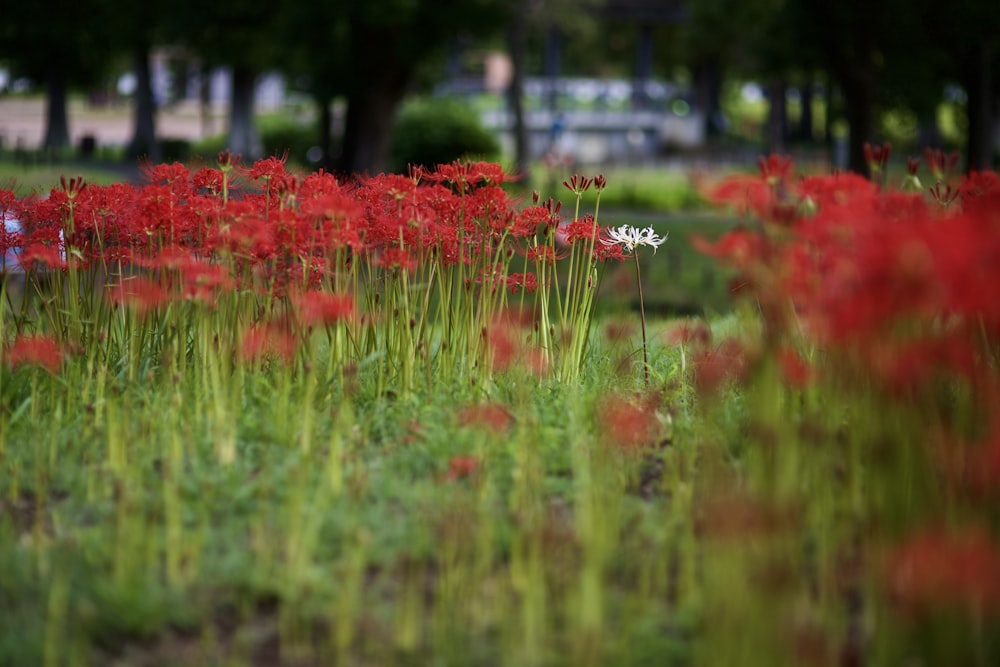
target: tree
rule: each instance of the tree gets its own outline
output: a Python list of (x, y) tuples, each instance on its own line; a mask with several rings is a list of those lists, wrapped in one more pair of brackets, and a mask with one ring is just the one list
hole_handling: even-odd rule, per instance
[[(294, 79), (304, 78), (307, 89), (320, 109), (320, 144), (324, 149), (325, 161), (341, 173), (375, 173), (387, 168), (396, 113), (403, 98), (416, 82), (422, 68), (440, 56), (455, 36), (489, 34), (500, 30), (509, 9), (506, 0), (346, 0), (318, 5), (305, 0), (284, 4), (280, 31), (292, 48), (282, 56), (282, 68)], [(346, 109), (341, 149), (335, 159), (331, 159), (330, 110), (332, 100), (344, 99)]]
[(134, 96), (132, 135), (126, 149), (126, 159), (146, 158), (154, 162), (160, 159), (159, 144), (156, 131), (156, 120), (150, 61), (150, 55), (153, 48), (161, 39), (166, 19), (164, 6), (156, 3), (137, 3), (132, 0), (105, 0), (111, 9), (108, 19), (115, 50), (127, 55), (132, 71), (136, 78), (136, 88)]
[(70, 87), (91, 85), (99, 81), (109, 64), (114, 53), (108, 2), (100, 0), (84, 3), (67, 0), (34, 0), (30, 2), (6, 2), (0, 34), (0, 56), (8, 61), (17, 75), (27, 77), (44, 84), (46, 92), (46, 110), (43, 148), (50, 150), (64, 149), (70, 145), (67, 103)]
[[(288, 47), (281, 43), (281, 35), (277, 27), (281, 14), (276, 5), (248, 0), (217, 0), (207, 3), (197, 0), (176, 0), (169, 14), (168, 37), (190, 48), (202, 57), (207, 64), (231, 67), (231, 91), (228, 148), (247, 159), (259, 158), (264, 151), (254, 116), (254, 102), (257, 79), (260, 73), (277, 64), (281, 50)], [(289, 11), (283, 4), (280, 11)]]

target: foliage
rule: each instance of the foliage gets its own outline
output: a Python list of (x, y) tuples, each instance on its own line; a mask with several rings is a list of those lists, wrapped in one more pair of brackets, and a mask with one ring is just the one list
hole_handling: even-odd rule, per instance
[[(887, 146), (867, 146), (874, 182), (851, 174), (798, 177), (786, 157), (761, 159), (759, 176), (735, 175), (714, 188), (712, 200), (731, 209), (745, 224), (697, 247), (733, 268), (740, 298), (731, 316), (652, 321), (648, 362), (640, 362), (634, 313), (590, 320), (601, 256), (641, 241), (660, 246), (642, 259), (671, 261), (660, 231), (604, 230), (596, 218), (605, 179), (570, 176), (567, 221), (555, 202), (515, 208), (503, 193), (498, 165), (459, 163), (413, 174), (339, 182), (326, 173), (291, 176), (275, 158), (240, 169), (224, 154), (217, 170), (151, 165), (146, 186), (90, 186), (71, 178), (43, 200), (0, 191), (0, 215), (23, 224), (0, 238), (26, 272), (7, 271), (0, 311), (0, 662), (18, 664), (452, 664), (601, 665), (996, 664), (1000, 656), (1000, 527), (996, 510), (1000, 451), (995, 405), (1000, 394), (1000, 232), (1000, 177), (990, 172), (956, 177), (957, 157), (928, 151), (926, 169), (913, 159), (900, 186), (886, 179)], [(593, 196), (594, 218), (580, 207)]]
[(420, 165), (428, 168), (462, 159), (473, 158), (483, 160), (496, 160), (499, 156), (499, 146), (497, 140), (482, 124), (477, 114), (459, 100), (431, 99), (414, 100), (404, 105), (395, 126), (392, 147), (391, 169), (398, 173), (405, 172), (409, 165)]
[[(290, 165), (302, 167), (310, 163), (308, 155), (310, 149), (316, 145), (316, 131), (312, 125), (304, 124), (284, 114), (271, 114), (258, 117), (261, 139), (265, 152), (269, 155), (284, 156)], [(191, 155), (205, 162), (209, 162), (225, 149), (227, 141), (225, 135), (217, 135), (195, 142), (191, 148)]]

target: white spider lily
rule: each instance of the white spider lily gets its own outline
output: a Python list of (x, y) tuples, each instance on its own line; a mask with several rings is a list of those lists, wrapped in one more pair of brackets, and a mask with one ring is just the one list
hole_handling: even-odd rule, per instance
[(658, 247), (667, 240), (667, 234), (660, 238), (651, 227), (640, 229), (627, 225), (623, 225), (617, 228), (607, 229), (608, 239), (600, 239), (601, 243), (608, 246), (621, 244), (630, 254), (637, 246), (651, 246), (655, 252)]

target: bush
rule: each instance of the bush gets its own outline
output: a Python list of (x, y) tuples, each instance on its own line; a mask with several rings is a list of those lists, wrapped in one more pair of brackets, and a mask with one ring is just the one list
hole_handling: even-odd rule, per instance
[(499, 158), (500, 148), (497, 139), (484, 127), (473, 109), (459, 101), (436, 99), (430, 100), (422, 99), (405, 104), (399, 115), (394, 133), (390, 168), (395, 172), (405, 171), (409, 164), (431, 167), (465, 157), (490, 160)]
[[(319, 142), (317, 127), (313, 124), (304, 124), (283, 116), (265, 116), (258, 120), (258, 128), (260, 132), (264, 156), (278, 156), (287, 155), (290, 164), (305, 165), (309, 164), (307, 156), (308, 150)], [(224, 134), (219, 134), (204, 139), (196, 143), (191, 149), (191, 154), (211, 163), (226, 146), (228, 137)]]

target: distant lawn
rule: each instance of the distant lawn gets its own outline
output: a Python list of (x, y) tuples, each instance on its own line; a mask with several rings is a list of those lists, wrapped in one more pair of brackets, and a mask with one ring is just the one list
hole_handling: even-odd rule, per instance
[(105, 185), (121, 181), (123, 176), (121, 171), (95, 164), (84, 164), (73, 162), (50, 164), (26, 164), (16, 163), (7, 158), (0, 161), (0, 188), (13, 190), (19, 198), (32, 193), (47, 194), (49, 190), (59, 185), (61, 177), (83, 177), (86, 182), (101, 185)]

